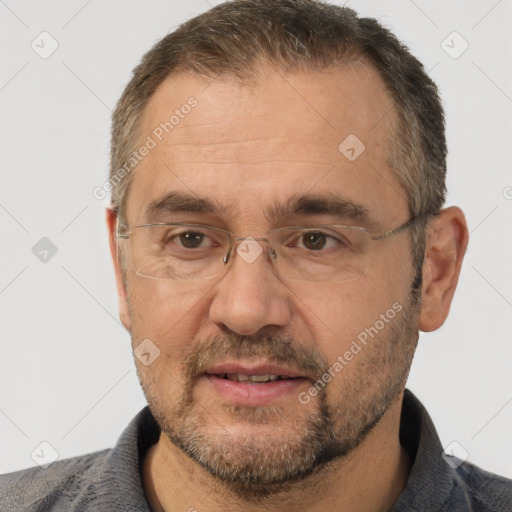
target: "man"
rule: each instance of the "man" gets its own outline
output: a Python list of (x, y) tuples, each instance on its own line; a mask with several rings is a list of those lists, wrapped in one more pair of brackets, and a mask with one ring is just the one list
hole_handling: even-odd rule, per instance
[(112, 207), (106, 211), (122, 321), (131, 335), (137, 369), (148, 404), (126, 429), (115, 448), (1, 477), (1, 509), (11, 510), (272, 511), (512, 511), (512, 482), (442, 453), (442, 447), (426, 410), (405, 386), (420, 331), (437, 330), (447, 317), (469, 237), (464, 216), (458, 207), (444, 208), (446, 147), (443, 114), (436, 87), (404, 46), (374, 20), (358, 18), (352, 10), (308, 0), (240, 0), (220, 5), (186, 23), (147, 52), (124, 92), (113, 116), (111, 163)]

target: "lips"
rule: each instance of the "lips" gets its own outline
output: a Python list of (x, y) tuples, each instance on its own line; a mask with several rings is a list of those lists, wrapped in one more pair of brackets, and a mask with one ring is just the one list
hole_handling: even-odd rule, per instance
[(260, 375), (251, 375), (240, 373), (225, 373), (223, 374), (215, 374), (220, 378), (227, 379), (236, 382), (246, 382), (250, 384), (253, 383), (261, 383), (274, 381), (291, 379), (292, 377), (281, 375), (266, 374)]
[(293, 403), (293, 397), (303, 388), (311, 385), (311, 379), (295, 370), (279, 365), (260, 362), (259, 364), (225, 363), (212, 366), (203, 373), (205, 380), (213, 392), (230, 403), (248, 406), (258, 406), (274, 404), (285, 399), (288, 403)]
[(265, 382), (307, 377), (298, 372), (285, 367), (272, 364), (245, 365), (236, 363), (230, 364), (221, 364), (215, 365), (206, 370), (206, 375), (215, 375), (217, 377), (239, 382)]

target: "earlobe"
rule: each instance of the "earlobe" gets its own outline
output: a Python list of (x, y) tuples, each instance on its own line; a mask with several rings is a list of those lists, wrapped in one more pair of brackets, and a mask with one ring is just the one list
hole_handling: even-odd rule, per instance
[(441, 211), (427, 228), (426, 255), (423, 269), (422, 302), (419, 323), (420, 330), (427, 332), (438, 329), (444, 322), (448, 314), (455, 291), (468, 241), (468, 230), (463, 212), (458, 207), (450, 207)]

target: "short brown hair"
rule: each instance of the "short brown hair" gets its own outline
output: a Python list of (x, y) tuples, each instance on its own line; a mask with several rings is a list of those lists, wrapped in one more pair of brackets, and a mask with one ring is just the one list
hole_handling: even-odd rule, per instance
[(122, 180), (119, 173), (140, 142), (140, 119), (147, 102), (156, 89), (172, 72), (191, 71), (205, 78), (227, 75), (242, 80), (257, 79), (258, 64), (268, 63), (284, 71), (305, 70), (320, 70), (342, 63), (367, 62), (378, 71), (394, 101), (397, 122), (389, 141), (392, 168), (408, 197), (411, 216), (424, 216), (424, 220), (412, 228), (412, 250), (415, 263), (420, 267), (424, 257), (426, 221), (432, 216), (438, 214), (445, 201), (446, 148), (443, 111), (436, 86), (426, 73), (422, 65), (394, 35), (372, 18), (361, 18), (351, 9), (324, 3), (316, 0), (236, 0), (221, 4), (181, 25), (178, 29), (161, 39), (141, 60), (117, 104), (112, 122), (110, 182), (112, 186), (112, 207), (122, 219), (129, 187), (133, 173), (123, 173)]

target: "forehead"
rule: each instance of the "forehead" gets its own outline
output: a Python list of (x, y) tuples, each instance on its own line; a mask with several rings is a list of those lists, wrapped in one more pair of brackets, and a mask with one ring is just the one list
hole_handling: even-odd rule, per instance
[(185, 192), (201, 198), (212, 199), (224, 209), (225, 213), (239, 219), (263, 216), (266, 206), (284, 203), (290, 198), (313, 192), (316, 197), (336, 193), (392, 221), (403, 218), (407, 211), (407, 199), (391, 170), (389, 163), (389, 142), (395, 117), (392, 101), (378, 73), (367, 65), (358, 64), (314, 72), (287, 73), (270, 69), (263, 71), (258, 79), (247, 83), (225, 77), (207, 80), (188, 73), (170, 76), (161, 84), (149, 101), (142, 116), (140, 142), (150, 148), (140, 160), (135, 169), (127, 203), (127, 219), (142, 223), (147, 207), (168, 192)]

